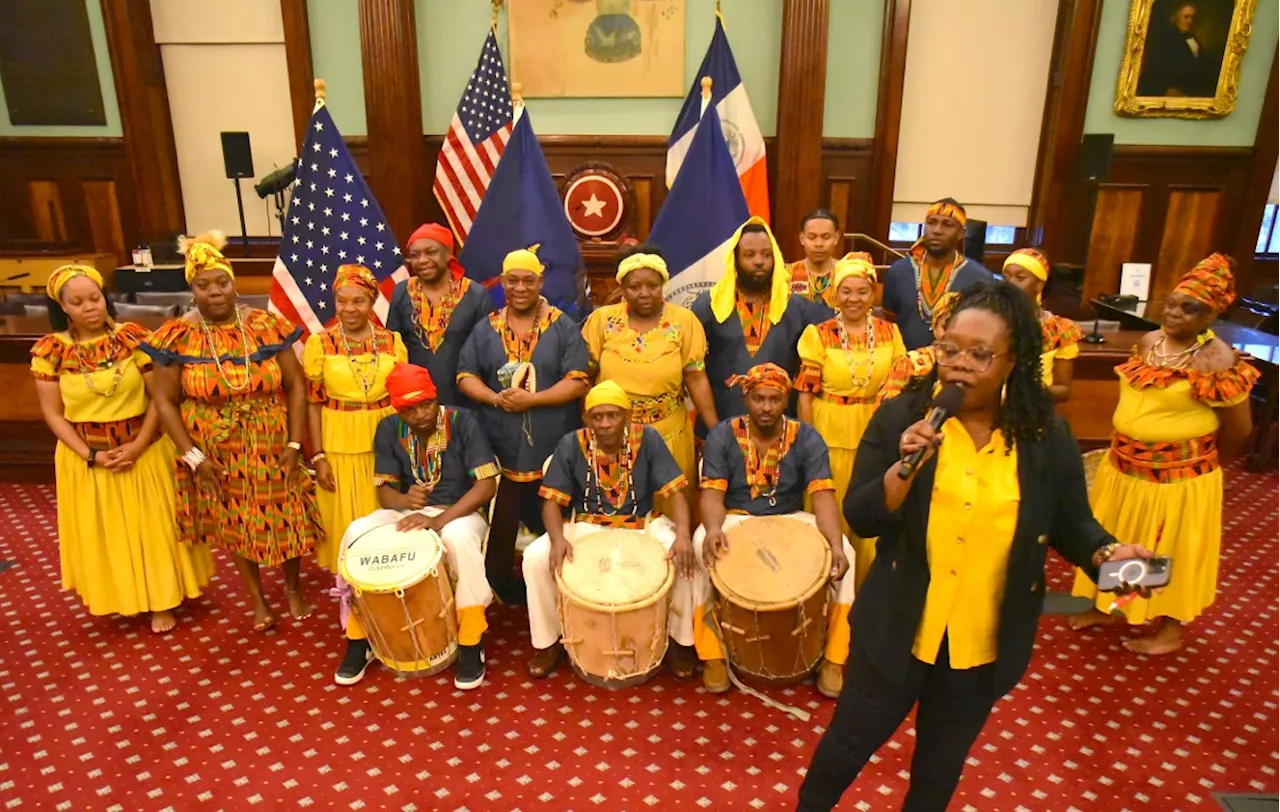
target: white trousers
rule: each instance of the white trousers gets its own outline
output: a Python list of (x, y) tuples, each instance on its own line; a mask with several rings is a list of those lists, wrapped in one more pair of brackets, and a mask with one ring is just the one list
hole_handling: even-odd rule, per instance
[[(558, 609), (558, 589), (550, 564), (551, 542), (548, 534), (543, 534), (523, 552), (523, 573), (526, 584), (532, 646), (539, 650), (548, 648), (560, 640), (562, 632)], [(693, 595), (699, 591), (698, 583), (702, 582), (701, 592), (705, 592), (706, 575), (700, 569), (692, 580), (677, 574), (671, 590), (668, 619), (668, 635), (679, 644), (690, 647), (693, 643)], [(668, 552), (676, 541), (675, 524), (664, 516), (652, 520), (646, 529), (647, 534), (659, 541)], [(607, 528), (583, 522), (565, 524), (565, 534), (571, 545), (573, 540)]]
[[(493, 594), (486, 576), (482, 544), (488, 530), (487, 522), (479, 513), (471, 513), (448, 522), (438, 534), (442, 542), (450, 573), (455, 582), (454, 587), (456, 607), (460, 610), (476, 606), (486, 607), (492, 603)], [(339, 559), (352, 541), (377, 526), (394, 523), (410, 513), (387, 509), (381, 509), (351, 522), (341, 541)], [(338, 573), (336, 595), (342, 599), (341, 620), (345, 630), (349, 607), (350, 587)], [(416, 511), (432, 518), (442, 513), (446, 508), (431, 506)]]

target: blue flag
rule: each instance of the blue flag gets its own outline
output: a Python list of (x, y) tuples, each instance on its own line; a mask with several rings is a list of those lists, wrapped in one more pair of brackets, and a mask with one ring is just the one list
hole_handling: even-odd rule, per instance
[(725, 257), (734, 233), (749, 217), (748, 207), (714, 105), (709, 105), (699, 123), (682, 166), (654, 222), (649, 240), (662, 247), (671, 276), (666, 295), (666, 299), (687, 307), (698, 293), (711, 287), (723, 274)]
[(509, 252), (539, 244), (537, 255), (545, 267), (542, 295), (556, 307), (568, 306), (576, 298), (575, 275), (583, 263), (580, 249), (526, 110), (519, 118), (485, 193), (459, 258), (469, 277), (485, 285), (499, 302), (503, 291), (498, 283), (504, 258)]

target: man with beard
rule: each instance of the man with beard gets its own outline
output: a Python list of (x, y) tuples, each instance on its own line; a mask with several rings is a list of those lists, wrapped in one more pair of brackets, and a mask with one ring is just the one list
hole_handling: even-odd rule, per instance
[[(764, 220), (753, 215), (735, 234), (725, 260), (725, 272), (710, 290), (699, 294), (690, 308), (702, 325), (707, 338), (706, 371), (711, 384), (717, 415), (720, 420), (744, 414), (746, 409), (740, 390), (729, 383), (731, 378), (744, 374), (754, 365), (774, 363), (793, 377), (799, 370), (797, 343), (804, 328), (830, 317), (825, 304), (818, 304), (791, 293), (790, 280), (780, 249)], [(794, 402), (787, 409), (794, 414)]]
[(475, 326), (493, 310), (492, 299), (482, 286), (463, 276), (463, 268), (451, 254), (454, 244), (452, 232), (446, 227), (434, 223), (421, 225), (410, 237), (405, 246), (405, 260), (412, 277), (397, 284), (392, 294), (386, 327), (399, 335), (408, 351), (409, 362), (427, 369), (438, 387), (440, 404), (467, 406), (457, 393), (455, 380), (460, 350)]
[(931, 205), (927, 212), (923, 235), (910, 250), (907, 256), (893, 263), (887, 270), (884, 278), (883, 307), (886, 317), (897, 323), (907, 349), (915, 350), (933, 342), (932, 322), (934, 309), (950, 290), (960, 291), (973, 284), (990, 281), (993, 276), (979, 264), (968, 260), (962, 253), (966, 219), (965, 208), (952, 198), (945, 198)]

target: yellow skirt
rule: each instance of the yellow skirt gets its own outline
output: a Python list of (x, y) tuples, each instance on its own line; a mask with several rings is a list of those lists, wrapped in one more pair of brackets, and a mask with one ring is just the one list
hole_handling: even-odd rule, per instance
[(63, 588), (76, 591), (93, 615), (129, 615), (175, 608), (186, 598), (195, 598), (215, 571), (211, 553), (206, 544), (182, 544), (177, 541), (175, 513), (174, 446), (164, 437), (140, 456), (130, 470), (117, 473), (101, 468), (90, 469), (81, 457), (61, 443), (56, 446), (55, 463), (60, 557)]
[(373, 451), (357, 454), (326, 452), (326, 458), (332, 471), (336, 487), (332, 492), (320, 487), (315, 488), (326, 536), (316, 548), (316, 561), (320, 567), (336, 574), (341, 540), (347, 528), (355, 519), (368, 515), (380, 508), (373, 479), (375, 458)]
[[(1212, 604), (1215, 597), (1222, 527), (1223, 493), (1223, 474), (1221, 469), (1187, 480), (1163, 484), (1150, 482), (1119, 472), (1107, 459), (1100, 467), (1090, 494), (1094, 515), (1106, 530), (1122, 542), (1141, 545), (1172, 559), (1170, 584), (1150, 599), (1136, 598), (1121, 608), (1128, 622), (1135, 625), (1160, 617), (1168, 617), (1185, 623), (1193, 620)], [(1098, 592), (1094, 583), (1078, 570), (1072, 594), (1093, 599), (1098, 609), (1106, 612), (1114, 598), (1111, 594)]]
[[(856, 457), (856, 450), (832, 447), (829, 450), (830, 465), (842, 532), (849, 541), (855, 553), (855, 560), (850, 562), (855, 582), (855, 590), (860, 587), (875, 557), (875, 538), (863, 539), (854, 535), (844, 513), (844, 501), (850, 486)], [(812, 513), (812, 499), (805, 496), (805, 510)]]
[[(695, 458), (695, 442), (689, 414), (682, 406), (678, 411), (656, 422), (651, 425), (661, 436), (689, 484), (689, 488), (685, 492), (687, 498), (694, 498), (698, 481)], [(674, 521), (675, 517), (670, 498), (655, 499), (655, 509), (662, 514)]]

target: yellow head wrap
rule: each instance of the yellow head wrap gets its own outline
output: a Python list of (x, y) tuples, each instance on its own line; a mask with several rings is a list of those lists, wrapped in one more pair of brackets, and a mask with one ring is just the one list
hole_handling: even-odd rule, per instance
[(611, 380), (606, 380), (593, 387), (588, 393), (585, 399), (584, 411), (589, 412), (594, 408), (607, 405), (629, 410), (632, 406), (626, 393), (619, 384)]
[(88, 278), (96, 284), (100, 289), (104, 287), (104, 280), (100, 273), (93, 267), (84, 265), (66, 265), (58, 268), (49, 276), (46, 287), (47, 296), (58, 302), (62, 290), (71, 279), (81, 276)]
[(185, 257), (185, 279), (189, 285), (198, 274), (211, 270), (221, 270), (234, 280), (234, 273), (231, 264), (220, 250), (226, 243), (226, 236), (221, 231), (212, 231), (195, 237), (179, 239), (179, 247)]
[(668, 267), (663, 258), (655, 254), (643, 253), (637, 253), (625, 258), (619, 264), (615, 279), (620, 285), (626, 276), (635, 270), (647, 269), (657, 272), (662, 278), (664, 282), (669, 281), (670, 277)]
[(502, 269), (504, 274), (514, 270), (520, 270), (527, 271), (539, 276), (543, 274), (545, 268), (539, 260), (536, 254), (540, 244), (535, 244), (526, 249), (520, 249), (508, 253), (504, 259)]
[(1002, 265), (1002, 269), (1008, 269), (1011, 265), (1022, 268), (1043, 282), (1048, 280), (1049, 272), (1049, 262), (1046, 256), (1038, 250), (1031, 248), (1022, 248), (1011, 252)]
[(835, 263), (831, 285), (834, 290), (845, 280), (851, 278), (866, 279), (874, 285), (877, 281), (877, 272), (872, 257), (866, 252), (850, 252)]
[(774, 259), (774, 265), (768, 314), (769, 321), (775, 325), (780, 322), (787, 306), (790, 293), (790, 275), (782, 253), (767, 223), (759, 216), (751, 216), (735, 233), (725, 257), (725, 270), (720, 280), (715, 283), (710, 291), (711, 309), (718, 323), (724, 323), (735, 311), (737, 274), (736, 263), (736, 247), (741, 240), (743, 228), (749, 225), (758, 225), (763, 227), (771, 243)]

